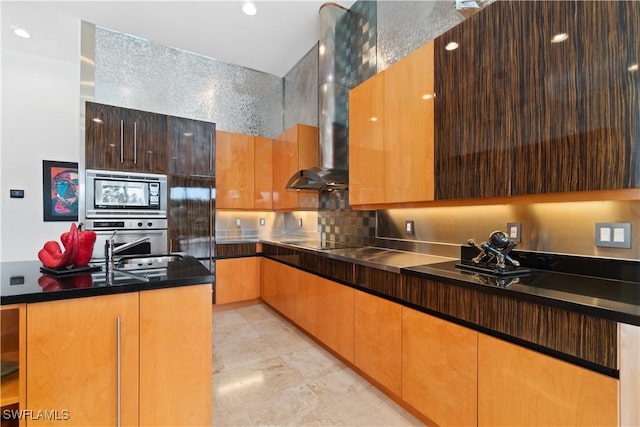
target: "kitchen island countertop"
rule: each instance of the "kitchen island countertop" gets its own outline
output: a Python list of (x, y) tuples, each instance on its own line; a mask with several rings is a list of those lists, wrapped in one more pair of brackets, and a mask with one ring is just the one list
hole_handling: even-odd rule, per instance
[(158, 268), (146, 273), (147, 279), (140, 279), (130, 275), (117, 275), (116, 280), (111, 284), (107, 284), (105, 271), (103, 265), (97, 264), (102, 268), (98, 271), (58, 276), (40, 272), (41, 262), (36, 260), (30, 261), (0, 262), (1, 293), (0, 298), (0, 304), (30, 303), (113, 294), (209, 283), (213, 283), (213, 276), (209, 270), (193, 257), (186, 256), (169, 263), (163, 268)]

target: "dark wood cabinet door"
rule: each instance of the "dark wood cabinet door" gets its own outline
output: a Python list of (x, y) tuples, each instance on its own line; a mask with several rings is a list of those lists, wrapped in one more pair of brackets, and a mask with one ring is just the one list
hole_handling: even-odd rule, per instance
[(166, 116), (158, 114), (106, 105), (87, 102), (85, 116), (85, 149), (86, 167), (95, 169), (118, 170), (137, 172), (166, 173), (167, 167), (167, 157)]
[(215, 187), (215, 182), (212, 178), (200, 177), (192, 177), (177, 175), (169, 175), (168, 183), (169, 187), (169, 211), (168, 215), (169, 251), (185, 252), (197, 258), (205, 260), (211, 258), (213, 254), (214, 236), (214, 204), (212, 192)]
[(213, 123), (176, 117), (168, 117), (168, 126), (169, 142), (171, 150), (169, 169), (171, 173), (180, 175), (203, 176), (213, 177), (215, 174), (214, 168), (215, 162), (215, 124)]
[(125, 138), (125, 130), (126, 112), (120, 108), (106, 105), (87, 102), (85, 116), (85, 149), (86, 167), (92, 169), (121, 170), (126, 170), (129, 159), (133, 159), (133, 147)]
[(129, 116), (129, 129), (133, 126), (132, 134), (134, 139), (133, 146), (134, 150), (133, 169), (144, 172), (165, 174), (167, 171), (168, 147), (166, 130), (167, 128), (167, 117), (164, 115), (134, 110), (131, 110)]
[[(502, 1), (494, 3), (436, 39), (436, 178), (438, 199), (451, 199), (634, 188), (640, 186), (640, 72), (637, 68), (640, 49), (640, 2), (569, 2)], [(460, 46), (454, 50), (445, 49), (452, 41)]]

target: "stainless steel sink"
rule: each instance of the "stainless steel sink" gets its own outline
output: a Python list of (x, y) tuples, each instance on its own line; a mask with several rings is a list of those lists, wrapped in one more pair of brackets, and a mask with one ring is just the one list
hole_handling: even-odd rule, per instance
[(115, 264), (115, 268), (123, 270), (134, 270), (166, 268), (169, 263), (183, 259), (183, 256), (178, 254), (168, 254), (164, 255), (154, 255), (144, 256), (126, 257), (120, 258)]

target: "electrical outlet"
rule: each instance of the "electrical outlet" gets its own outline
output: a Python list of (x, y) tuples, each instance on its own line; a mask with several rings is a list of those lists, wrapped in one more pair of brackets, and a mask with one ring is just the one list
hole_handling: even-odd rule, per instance
[(261, 226), (265, 226), (266, 224), (266, 219), (264, 218), (259, 218), (259, 225)]
[(631, 248), (631, 223), (596, 223), (595, 232), (595, 245), (599, 247)]
[(235, 225), (238, 227), (242, 226), (241, 225), (241, 220), (240, 218), (236, 218), (235, 221)]
[(414, 234), (414, 221), (412, 220), (406, 220), (405, 223), (405, 234), (408, 235), (413, 236)]
[(507, 224), (507, 234), (510, 240), (514, 242), (519, 243), (521, 242), (521, 223), (514, 222), (510, 222), (508, 223)]

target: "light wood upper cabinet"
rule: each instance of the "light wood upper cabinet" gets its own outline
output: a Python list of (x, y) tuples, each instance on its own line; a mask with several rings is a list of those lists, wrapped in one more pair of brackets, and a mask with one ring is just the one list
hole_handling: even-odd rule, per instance
[(254, 204), (254, 136), (220, 131), (216, 131), (216, 138), (216, 208), (227, 209), (254, 209)]
[(384, 70), (350, 91), (349, 96), (349, 200), (351, 205), (384, 203), (385, 186), (384, 113)]
[(256, 257), (245, 257), (241, 258), (216, 260), (216, 304), (222, 304), (250, 300), (255, 299), (260, 297), (260, 281), (259, 279), (260, 259)]
[(355, 291), (355, 325), (354, 364), (363, 371), (399, 397), (401, 396), (402, 376), (402, 306), (384, 299), (359, 291)]
[(169, 116), (167, 120), (169, 143), (171, 150), (169, 169), (170, 173), (178, 175), (214, 177), (214, 172), (215, 160), (215, 142), (216, 132), (214, 123)]
[[(407, 308), (403, 306), (402, 337), (402, 398), (408, 403), (439, 425), (471, 426), (476, 425), (477, 415), (477, 388), (478, 384), (477, 363), (477, 332), (438, 318)], [(489, 398), (499, 404), (503, 404), (502, 394), (493, 393)], [(499, 357), (492, 362), (498, 364), (502, 363)]]
[(310, 209), (318, 209), (318, 192), (310, 191), (294, 191), (286, 189), (286, 185), (293, 174), (304, 168), (317, 167), (319, 162), (318, 139), (318, 127), (296, 124), (285, 131), (274, 140), (273, 155), (273, 208), (277, 210)]
[(384, 129), (386, 166), (385, 171), (385, 203), (434, 200), (434, 98), (435, 83), (434, 76), (434, 42), (429, 42), (390, 67), (385, 74), (385, 116)]
[(271, 210), (273, 206), (273, 140), (268, 138), (260, 137), (255, 137), (254, 146), (254, 210)]
[(117, 425), (118, 405), (120, 401), (121, 425), (138, 425), (139, 326), (137, 293), (120, 294), (28, 304), (27, 309), (27, 400), (25, 408), (36, 409), (56, 409), (68, 411), (68, 420), (60, 413), (60, 420), (28, 419), (28, 425), (97, 426)]
[(350, 94), (350, 205), (367, 204), (385, 204), (434, 200), (434, 98), (435, 94), (434, 63), (434, 43), (429, 42), (377, 75), (352, 90)]
[(482, 334), (478, 334), (478, 426), (512, 426), (517, 425), (540, 426), (558, 425), (575, 426), (611, 426), (618, 425), (618, 380), (519, 346)]

